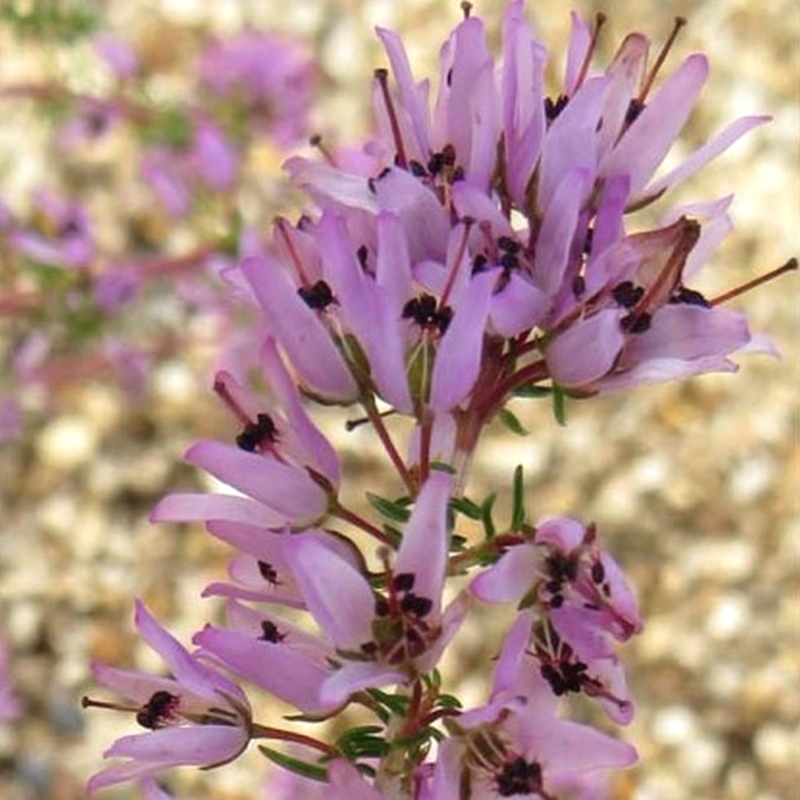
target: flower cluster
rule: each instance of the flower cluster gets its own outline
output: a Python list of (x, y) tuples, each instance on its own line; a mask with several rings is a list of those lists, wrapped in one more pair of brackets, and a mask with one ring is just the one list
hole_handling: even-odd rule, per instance
[[(198, 521), (234, 549), (228, 581), (211, 584), (205, 594), (226, 598), (226, 620), (196, 633), (191, 655), (151, 631), (156, 623), (138, 613), (173, 669), (169, 679), (140, 678), (136, 693), (108, 667), (97, 673), (102, 682), (134, 698), (138, 720), (158, 729), (116, 744), (107, 754), (133, 760), (100, 772), (90, 789), (180, 763), (212, 765), (234, 758), (250, 738), (289, 742), (292, 756), (262, 745), (263, 754), (307, 780), (325, 782), (329, 798), (413, 800), (600, 797), (611, 771), (635, 763), (635, 749), (605, 732), (567, 719), (569, 695), (589, 697), (619, 726), (635, 714), (616, 646), (643, 629), (636, 601), (619, 565), (601, 546), (596, 525), (557, 515), (533, 522), (527, 514), (521, 469), (514, 476), (512, 522), (501, 529), (493, 518), (493, 496), (478, 501), (466, 495), (469, 462), (485, 427), (514, 395), (548, 396), (560, 416), (565, 401), (650, 382), (736, 368), (729, 356), (756, 345), (744, 317), (689, 286), (729, 228), (729, 198), (668, 209), (655, 229), (635, 229), (634, 211), (652, 203), (766, 118), (741, 118), (667, 174), (656, 172), (686, 121), (708, 75), (705, 57), (691, 54), (665, 80), (660, 78), (674, 35), (648, 68), (649, 41), (641, 33), (627, 36), (606, 68), (596, 72), (591, 64), (603, 19), (590, 26), (575, 13), (563, 85), (552, 95), (545, 90), (546, 47), (534, 37), (520, 0), (512, 0), (504, 12), (500, 63), (488, 51), (484, 24), (468, 12), (441, 48), (438, 88), (416, 79), (399, 38), (379, 29), (392, 71), (377, 70), (373, 87), (375, 135), (353, 169), (321, 147), (324, 159), (291, 158), (286, 169), (315, 206), (295, 223), (278, 218), (263, 250), (227, 272), (230, 280), (259, 310), (263, 327), (259, 382), (232, 363), (217, 373), (213, 388), (240, 426), (233, 443), (204, 440), (190, 447), (185, 458), (231, 488), (229, 494), (170, 494), (153, 510), (154, 521)], [(379, 520), (347, 505), (338, 455), (307, 412), (304, 400), (359, 407), (386, 451), (402, 488), (398, 498), (366, 494)], [(487, 702), (467, 710), (445, 690), (436, 665), (477, 603), (514, 603), (518, 614), (504, 636)], [(248, 704), (223, 674), (268, 691), (313, 723), (357, 707), (369, 720), (328, 743), (295, 730), (266, 728), (250, 721)], [(450, 592), (447, 578), (469, 576), (464, 589)], [(377, 542), (376, 554), (363, 546), (365, 536)]]

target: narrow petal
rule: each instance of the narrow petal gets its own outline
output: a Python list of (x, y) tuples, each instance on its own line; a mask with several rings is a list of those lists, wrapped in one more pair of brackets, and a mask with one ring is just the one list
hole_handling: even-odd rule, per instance
[(269, 529), (282, 528), (286, 525), (285, 515), (250, 498), (231, 495), (188, 493), (176, 493), (164, 497), (151, 512), (149, 519), (153, 522), (190, 522), (197, 521), (208, 522), (217, 520), (251, 525)]
[(357, 569), (315, 538), (302, 534), (296, 534), (286, 538), (286, 557), (292, 568), (308, 607), (322, 628), (340, 649), (357, 650), (362, 644), (371, 641), (375, 599), (369, 583)]
[(309, 466), (315, 467), (337, 487), (340, 481), (341, 471), (338, 457), (332, 445), (311, 420), (300, 399), (296, 384), (289, 374), (277, 350), (274, 340), (270, 337), (264, 343), (261, 353), (261, 362), (270, 385), (286, 413), (293, 432), (312, 457), (313, 461)]
[(441, 607), (441, 598), (447, 563), (450, 537), (447, 522), (449, 500), (453, 485), (452, 475), (434, 470), (423, 486), (417, 498), (411, 515), (403, 530), (403, 537), (398, 553), (395, 568), (397, 574), (412, 573), (415, 577), (413, 591), (418, 596), (430, 599), (433, 604), (432, 614), (438, 614)]
[(205, 697), (217, 704), (221, 702), (222, 692), (229, 697), (247, 703), (240, 688), (220, 674), (202, 664), (162, 626), (151, 616), (142, 602), (137, 599), (135, 607), (135, 624), (144, 641), (164, 659), (176, 681), (201, 697)]
[(753, 115), (737, 119), (716, 136), (702, 146), (686, 159), (677, 167), (653, 182), (647, 189), (647, 195), (656, 196), (692, 175), (731, 146), (748, 132), (772, 119), (770, 115)]
[(490, 306), (491, 296), (496, 279), (493, 273), (482, 273), (473, 277), (462, 298), (450, 324), (438, 347), (433, 371), (430, 404), (437, 411), (450, 411), (462, 402), (472, 390), (479, 372), (483, 348), (483, 339)]
[(332, 711), (338, 704), (322, 702), (318, 691), (330, 670), (325, 665), (303, 653), (293, 649), (287, 644), (264, 641), (238, 632), (208, 627), (195, 635), (195, 643), (211, 652), (238, 675), (252, 682), (308, 715), (316, 716)]
[(320, 697), (323, 703), (336, 707), (345, 703), (350, 695), (363, 688), (391, 685), (403, 683), (406, 677), (403, 673), (382, 663), (370, 661), (364, 662), (348, 661), (339, 669), (329, 673), (321, 689)]
[(555, 338), (546, 350), (546, 360), (552, 377), (555, 382), (566, 387), (578, 387), (592, 383), (608, 373), (612, 368), (625, 342), (619, 323), (620, 312), (614, 309), (608, 309), (599, 312), (590, 318), (576, 323)]
[(323, 515), (327, 508), (327, 498), (322, 488), (311, 479), (306, 471), (297, 467), (279, 462), (271, 456), (248, 452), (231, 445), (211, 440), (203, 440), (191, 446), (185, 454), (186, 461), (204, 469), (225, 483), (263, 503), (283, 516), (284, 524), (309, 522)]
[(268, 327), (275, 335), (302, 379), (311, 391), (344, 402), (349, 402), (357, 396), (357, 387), (341, 354), (334, 344), (329, 333), (316, 314), (300, 297), (280, 264), (265, 257), (252, 257), (244, 260), (241, 267), (242, 271), (252, 287), (264, 312)]
[(678, 69), (665, 82), (657, 93), (622, 137), (617, 145), (601, 163), (599, 173), (604, 176), (626, 174), (630, 176), (631, 192), (634, 197), (645, 187), (664, 158), (687, 120), (708, 76), (708, 61), (702, 54), (695, 54), (688, 57)]

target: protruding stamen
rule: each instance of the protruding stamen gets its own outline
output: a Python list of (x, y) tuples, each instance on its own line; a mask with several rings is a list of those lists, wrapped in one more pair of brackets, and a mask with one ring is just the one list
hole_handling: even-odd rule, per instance
[(398, 166), (404, 169), (408, 168), (408, 161), (403, 142), (398, 120), (388, 85), (388, 72), (385, 68), (375, 69), (375, 77), (379, 84), (389, 120), (397, 155), (396, 161)]
[(758, 286), (774, 279), (784, 274), (798, 269), (798, 259), (793, 257), (780, 267), (728, 291), (716, 297), (709, 301), (709, 306), (714, 306), (728, 301)]
[(606, 15), (599, 11), (595, 18), (595, 24), (591, 39), (575, 85), (575, 91), (581, 86), (587, 75), (591, 60), (594, 54), (599, 38), (600, 31), (607, 20)]
[(635, 101), (639, 104), (643, 104), (652, 86), (657, 74), (664, 62), (681, 29), (687, 24), (687, 20), (682, 17), (676, 17), (674, 23), (673, 29), (668, 39), (659, 53), (651, 69), (645, 79), (640, 92)]
[(470, 218), (465, 218), (462, 220), (464, 227), (464, 232), (448, 278), (440, 299), (440, 307), (446, 306), (451, 291), (461, 266), (466, 259), (467, 247), (470, 231), (475, 221)]
[(468, 19), (470, 17), (472, 8), (472, 3), (466, 1), (468, 0), (463, 0), (460, 5), (464, 16), (464, 19)]
[(241, 423), (245, 426), (254, 424), (249, 416), (234, 397), (229, 388), (225, 379), (225, 373), (220, 373), (215, 378), (213, 386), (213, 390), (226, 406)]
[(87, 696), (83, 696), (81, 699), (81, 707), (85, 709), (88, 708), (98, 708), (135, 713), (139, 712), (140, 708), (139, 706), (130, 706), (117, 703), (95, 700)]
[(296, 269), (298, 277), (298, 281), (301, 286), (310, 286), (312, 282), (306, 271), (289, 233), (287, 220), (278, 217), (275, 222), (275, 226), (285, 246), (290, 259)]
[(309, 140), (309, 144), (317, 150), (323, 157), (326, 162), (332, 166), (338, 166), (330, 150), (323, 144), (322, 135), (320, 134), (313, 134)]

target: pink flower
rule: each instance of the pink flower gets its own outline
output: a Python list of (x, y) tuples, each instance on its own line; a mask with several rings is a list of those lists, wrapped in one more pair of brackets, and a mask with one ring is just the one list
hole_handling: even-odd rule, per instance
[[(161, 677), (94, 663), (92, 669), (96, 680), (135, 702), (136, 721), (150, 732), (118, 739), (103, 755), (107, 758), (119, 759), (92, 777), (87, 785), (87, 792), (93, 793), (107, 786), (157, 774), (177, 765), (193, 765), (207, 768), (230, 762), (244, 750), (250, 739), (250, 705), (239, 687), (182, 647), (147, 611), (141, 602), (136, 603), (136, 626), (145, 642), (161, 655), (170, 669), (170, 676)], [(117, 707), (111, 704), (85, 699), (84, 706)]]
[(9, 241), (12, 248), (37, 262), (49, 265), (70, 268), (84, 268), (89, 266), (95, 256), (95, 247), (90, 228), (89, 218), (85, 210), (79, 205), (66, 202), (49, 191), (41, 190), (34, 195), (35, 223), (27, 228), (19, 226), (10, 234)]
[(557, 786), (583, 776), (632, 765), (637, 757), (634, 748), (589, 727), (556, 717), (555, 699), (525, 652), (533, 619), (532, 611), (520, 614), (507, 636), (497, 663), (491, 700), (486, 705), (466, 712), (450, 722), (451, 736), (440, 745), (430, 800), (456, 800), (466, 793), (473, 800), (485, 800), (520, 795), (555, 800)]
[(227, 372), (221, 371), (216, 375), (215, 388), (243, 427), (237, 436), (235, 445), (209, 440), (197, 442), (186, 451), (185, 460), (202, 468), (235, 490), (237, 494), (223, 495), (174, 494), (165, 497), (150, 514), (153, 521), (182, 521), (227, 522), (278, 530), (293, 526), (306, 527), (327, 514), (330, 493), (335, 493), (340, 477), (339, 460), (331, 445), (309, 418), (272, 339), (267, 338), (262, 349), (261, 364), (275, 398), (270, 408), (241, 385)]
[(255, 125), (260, 133), (271, 137), (280, 145), (285, 147), (294, 144), (306, 135), (307, 118), (316, 79), (315, 69), (312, 60), (302, 47), (293, 42), (268, 33), (248, 31), (227, 38), (212, 41), (202, 55), (198, 69), (198, 75), (202, 90), (218, 100), (227, 99), (240, 104), (249, 124)]
[(512, 547), (491, 567), (473, 580), (471, 590), (481, 599), (491, 602), (522, 602), (537, 609), (540, 617), (531, 630), (531, 653), (538, 663), (540, 672), (556, 696), (578, 691), (598, 699), (611, 717), (620, 724), (627, 724), (633, 717), (633, 705), (630, 699), (623, 670), (609, 638), (624, 641), (643, 628), (634, 596), (619, 566), (597, 543), (595, 529), (568, 518), (553, 518), (538, 524), (532, 541)]
[(443, 473), (434, 473), (423, 486), (405, 529), (396, 561), (391, 570), (386, 595), (376, 596), (369, 582), (359, 570), (305, 534), (292, 537), (287, 541), (287, 555), (308, 607), (323, 630), (334, 644), (340, 664), (327, 678), (321, 688), (322, 702), (343, 703), (352, 692), (365, 687), (404, 682), (432, 670), (467, 610), (463, 598), (457, 599), (443, 613), (441, 605), (449, 541), (447, 505), (451, 489), (451, 477)]

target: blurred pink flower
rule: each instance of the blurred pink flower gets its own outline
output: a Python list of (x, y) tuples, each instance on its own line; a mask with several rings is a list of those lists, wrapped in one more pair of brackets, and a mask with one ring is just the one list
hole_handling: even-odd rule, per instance
[(215, 98), (232, 100), (240, 103), (247, 122), (257, 133), (268, 136), (281, 146), (286, 147), (296, 143), (307, 135), (307, 119), (316, 79), (315, 69), (311, 58), (304, 48), (296, 43), (269, 33), (253, 31), (246, 31), (225, 39), (219, 39), (210, 43), (201, 58), (198, 69), (198, 79), (203, 90)]

